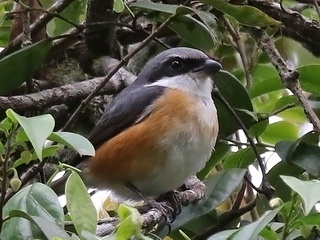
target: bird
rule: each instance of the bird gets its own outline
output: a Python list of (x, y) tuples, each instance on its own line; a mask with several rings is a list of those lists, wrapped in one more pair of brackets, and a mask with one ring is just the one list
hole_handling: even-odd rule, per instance
[(202, 51), (186, 47), (176, 47), (161, 52), (146, 64), (138, 75), (135, 81), (118, 94), (106, 108), (101, 118), (87, 137), (96, 149), (96, 154), (87, 160), (83, 171), (91, 185), (101, 189), (108, 189), (120, 200), (142, 200), (140, 196), (155, 198), (180, 187), (190, 176), (194, 175), (203, 168), (211, 155), (217, 139), (219, 127), (216, 107), (211, 95), (213, 85), (211, 76), (222, 69), (221, 63), (211, 59)]

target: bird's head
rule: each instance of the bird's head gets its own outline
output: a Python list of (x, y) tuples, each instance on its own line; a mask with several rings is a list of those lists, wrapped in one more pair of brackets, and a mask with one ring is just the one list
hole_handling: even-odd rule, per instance
[(198, 91), (208, 87), (211, 92), (211, 83), (210, 76), (223, 68), (217, 61), (211, 59), (204, 53), (195, 49), (183, 47), (173, 48), (162, 52), (147, 63), (138, 76), (136, 82), (140, 84), (149, 85), (156, 85), (191, 91)]

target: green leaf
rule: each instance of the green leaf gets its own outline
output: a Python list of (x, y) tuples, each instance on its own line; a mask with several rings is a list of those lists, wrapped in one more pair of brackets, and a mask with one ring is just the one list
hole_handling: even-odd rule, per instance
[(81, 235), (83, 231), (87, 231), (95, 234), (97, 223), (97, 213), (95, 208), (87, 191), (87, 189), (80, 177), (75, 171), (68, 178), (66, 184), (66, 188), (65, 192), (67, 201), (67, 207), (70, 213), (71, 218), (76, 230), (79, 235)]
[(204, 3), (210, 5), (216, 9), (229, 15), (236, 19), (240, 24), (248, 26), (257, 27), (265, 27), (275, 25), (279, 25), (280, 23), (258, 9), (251, 6), (245, 5), (235, 5), (225, 2), (221, 0), (202, 0), (200, 1)]
[(7, 47), (9, 41), (11, 30), (11, 20), (7, 19), (6, 19), (2, 22), (2, 25), (0, 27), (0, 47)]
[(125, 8), (123, 0), (114, 0), (114, 4), (113, 9), (116, 13), (120, 13), (124, 11)]
[(314, 176), (319, 177), (320, 175), (320, 163), (319, 159), (320, 149), (318, 145), (318, 140), (319, 136), (314, 132), (309, 132), (300, 138), (296, 141), (282, 141), (276, 144), (276, 151), (283, 161), (294, 164), (304, 169), (310, 173)]
[[(7, 56), (0, 60), (0, 95), (7, 94), (13, 90), (18, 87), (28, 79), (31, 78), (34, 73), (43, 63), (49, 51), (51, 46), (52, 40), (48, 39), (33, 44), (15, 52)], [(14, 66), (19, 66), (18, 72)], [(29, 60), (32, 59), (32, 61)]]
[(28, 214), (22, 211), (18, 210), (13, 210), (9, 213), (10, 218), (18, 217), (23, 218), (27, 220), (36, 225), (49, 240), (54, 239), (72, 240), (72, 239), (64, 230), (64, 229), (48, 220), (47, 219), (35, 216), (28, 215)]
[(298, 138), (299, 126), (287, 121), (281, 121), (274, 123), (270, 124), (261, 136), (261, 139), (265, 142), (271, 144), (275, 144), (280, 141), (283, 140), (294, 140)]
[(54, 129), (54, 124), (55, 124), (54, 120), (52, 116), (48, 114), (38, 116), (27, 118), (16, 113), (12, 110), (10, 109), (6, 111), (8, 117), (13, 121), (18, 121), (21, 126), (24, 130), (30, 141), (40, 161), (41, 159), (42, 161), (42, 152), (44, 145), (45, 142)]
[(95, 150), (93, 146), (90, 142), (89, 140), (82, 136), (74, 133), (66, 132), (54, 132), (49, 136), (49, 140), (60, 143), (76, 151), (82, 156), (82, 155), (89, 156), (94, 156), (95, 154)]
[(288, 176), (280, 176), (282, 179), (289, 187), (300, 195), (304, 203), (305, 216), (306, 215), (308, 215), (314, 206), (320, 199), (320, 190), (319, 192), (320, 186), (320, 181), (317, 180), (305, 181), (300, 180), (294, 177)]
[(299, 78), (301, 85), (302, 89), (308, 92), (313, 93), (317, 95), (320, 95), (320, 88), (317, 76), (320, 74), (320, 65), (318, 64), (311, 64), (313, 65), (309, 65), (303, 66), (299, 68), (298, 69), (300, 75)]
[(125, 240), (129, 239), (133, 236), (140, 236), (141, 227), (142, 219), (137, 209), (121, 204), (120, 204), (117, 210), (117, 212), (121, 221), (120, 225), (118, 226), (117, 235), (117, 240)]
[(291, 192), (292, 192), (290, 188), (284, 183), (280, 177), (280, 175), (289, 175), (298, 177), (302, 174), (303, 170), (295, 165), (281, 161), (272, 168), (267, 174), (267, 178), (269, 182), (276, 190), (274, 194), (276, 196), (277, 196), (283, 200), (284, 202), (293, 200), (292, 199)]
[[(246, 168), (256, 160), (256, 156), (254, 152), (251, 147), (246, 147), (248, 148), (238, 150), (238, 151), (231, 154), (226, 158), (223, 164), (223, 168), (225, 169), (236, 168)], [(267, 151), (265, 148), (258, 148), (258, 152), (261, 153), (263, 153)]]
[(188, 222), (192, 220), (200, 217), (208, 213), (218, 206), (230, 196), (237, 188), (241, 184), (247, 169), (231, 169), (230, 170), (222, 171), (211, 177), (204, 182), (207, 187), (207, 196), (203, 199), (195, 203), (183, 208), (181, 213), (177, 219), (172, 223), (171, 228), (173, 230), (177, 229)]
[(3, 130), (5, 132), (9, 131), (11, 128), (13, 124), (11, 120), (9, 120), (11, 119), (7, 117), (6, 119), (5, 117), (5, 119), (1, 121), (0, 126), (0, 130)]
[(272, 77), (263, 81), (252, 86), (249, 91), (250, 96), (252, 99), (260, 96), (271, 92), (285, 89), (285, 88), (281, 82), (279, 76), (275, 76), (273, 77)]
[(184, 15), (191, 12), (195, 12), (191, 8), (183, 7), (179, 7), (179, 9), (177, 5), (174, 5), (155, 3), (148, 1), (140, 1), (130, 4), (131, 9), (135, 9), (147, 13), (153, 13), (148, 15), (149, 17), (154, 16), (154, 11), (158, 12), (159, 15), (156, 16), (156, 20), (162, 22), (166, 21), (169, 16), (176, 13), (176, 11), (180, 12), (182, 15), (177, 15), (169, 25), (169, 29), (170, 28), (186, 41), (194, 46), (203, 50), (210, 50), (214, 48), (216, 40), (211, 30), (209, 30), (207, 26), (201, 22), (189, 15)]
[(265, 120), (260, 121), (256, 123), (251, 127), (249, 131), (251, 135), (255, 136), (256, 137), (257, 137), (264, 133), (264, 132), (267, 128), (269, 125), (269, 119), (265, 119)]
[(305, 216), (302, 217), (295, 220), (292, 224), (293, 227), (299, 227), (305, 225), (317, 226), (319, 229), (320, 223), (320, 213), (310, 213), (309, 215)]
[[(35, 183), (22, 189), (13, 196), (6, 204), (3, 209), (3, 216), (8, 217), (12, 210), (20, 210), (26, 213), (31, 216), (38, 217), (52, 223), (58, 227), (63, 229), (64, 225), (64, 217), (63, 210), (61, 206), (57, 196), (52, 189), (45, 185), (40, 183)], [(43, 239), (43, 235), (39, 228), (37, 227), (29, 221), (21, 218), (13, 218), (4, 222), (1, 232), (1, 239), (5, 240), (6, 239), (24, 240), (25, 239)]]
[[(57, 150), (61, 149), (61, 147), (57, 145), (52, 145), (54, 146), (51, 146), (43, 148), (42, 155), (43, 158), (49, 157), (54, 155), (55, 154)], [(35, 153), (33, 153), (31, 159), (26, 159), (20, 158), (14, 162), (12, 167), (16, 168), (22, 164), (27, 164), (31, 161), (39, 159)], [(30, 161), (27, 161), (28, 160)]]
[(232, 240), (254, 239), (255, 239), (262, 230), (266, 227), (269, 222), (273, 220), (273, 219), (281, 209), (284, 205), (281, 206), (273, 210), (266, 213), (265, 216), (264, 216), (257, 221), (249, 224), (239, 230), (238, 231), (238, 232), (233, 235)]
[[(85, 19), (85, 12), (87, 0), (78, 0), (70, 3), (70, 4), (59, 14), (69, 20), (71, 22), (75, 24), (77, 24), (81, 22)], [(62, 34), (63, 34), (70, 29), (70, 28), (74, 26), (63, 20), (58, 18), (54, 18), (52, 22), (49, 23), (49, 29), (51, 28), (52, 30), (48, 32), (54, 36), (56, 36)]]
[(233, 230), (228, 230), (222, 231), (218, 233), (213, 235), (206, 240), (225, 240), (227, 239), (238, 230), (234, 229), (231, 229)]
[[(246, 110), (253, 113), (253, 107), (248, 93), (239, 80), (233, 75), (225, 71), (221, 71), (213, 76), (213, 80), (215, 84), (223, 96), (234, 109), (241, 119), (248, 128), (252, 123), (254, 121), (251, 116), (244, 112), (243, 110)], [(220, 127), (219, 132), (219, 136), (226, 137), (230, 135), (240, 128), (234, 117), (229, 112), (219, 99), (213, 96), (218, 113), (219, 123)], [(241, 112), (235, 109), (242, 109)]]

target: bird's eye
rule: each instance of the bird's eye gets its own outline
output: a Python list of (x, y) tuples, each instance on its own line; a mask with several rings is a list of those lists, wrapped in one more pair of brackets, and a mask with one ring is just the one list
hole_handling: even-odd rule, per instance
[(182, 69), (183, 67), (183, 62), (180, 60), (175, 60), (171, 62), (170, 68), (175, 71), (178, 71)]

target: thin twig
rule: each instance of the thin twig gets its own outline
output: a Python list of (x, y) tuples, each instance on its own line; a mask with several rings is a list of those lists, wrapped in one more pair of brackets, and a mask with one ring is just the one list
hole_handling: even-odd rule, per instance
[(249, 132), (242, 121), (238, 115), (223, 96), (217, 87), (215, 87), (214, 91), (214, 95), (220, 100), (230, 113), (235, 119), (241, 128), (244, 132), (250, 144), (256, 157), (261, 170), (262, 176), (262, 178), (261, 189), (257, 190), (259, 192), (264, 194), (267, 198), (271, 198), (274, 189), (273, 188), (268, 182), (266, 176), (266, 170), (262, 159), (253, 140), (250, 135)]
[(252, 76), (250, 66), (251, 65), (248, 60), (247, 57), (245, 49), (244, 43), (241, 38), (239, 34), (235, 29), (230, 22), (226, 17), (222, 16), (222, 19), (227, 29), (231, 35), (234, 41), (237, 46), (236, 49), (240, 56), (244, 69), (246, 80), (246, 88), (249, 89), (251, 88), (252, 84)]
[(251, 211), (256, 205), (256, 200), (253, 200), (253, 201), (247, 204), (247, 205), (236, 211), (231, 211), (222, 215), (218, 223), (209, 228), (190, 239), (193, 240), (199, 240), (206, 239), (213, 234), (219, 231), (221, 231), (225, 229), (227, 225), (233, 221), (246, 213)]
[(256, 156), (264, 179), (266, 174), (265, 167), (263, 163), (263, 161), (260, 155), (252, 138), (251, 137), (249, 132), (242, 121), (238, 115), (223, 96), (217, 87), (215, 87), (214, 92), (214, 94), (223, 104), (232, 115), (235, 119), (243, 131), (247, 138)]
[[(243, 142), (235, 140), (229, 139), (219, 139), (223, 142), (229, 143), (228, 142), (235, 144), (233, 145), (235, 146), (251, 146), (251, 144), (247, 142)], [(263, 143), (256, 143), (255, 145), (259, 147), (268, 148), (274, 148), (274, 146), (272, 145), (267, 144)]]
[(65, 125), (63, 128), (63, 130), (67, 129), (77, 118), (81, 112), (89, 103), (92, 99), (104, 86), (119, 69), (125, 65), (128, 61), (130, 59), (141, 50), (151, 41), (152, 41), (155, 36), (166, 27), (167, 27), (176, 16), (176, 14), (173, 14), (165, 21), (151, 34), (135, 49), (124, 57), (119, 63), (116, 67), (113, 68), (113, 69), (104, 79), (90, 95), (83, 101), (81, 103), (69, 120)]
[(318, 16), (319, 20), (320, 18), (320, 10), (319, 5), (317, 0), (313, 0), (313, 5), (315, 6)]
[(231, 211), (234, 211), (239, 210), (242, 201), (245, 193), (246, 187), (246, 182), (243, 182), (241, 188), (238, 193), (236, 198), (231, 209)]
[[(30, 25), (30, 30), (32, 34), (36, 33), (37, 32), (43, 28), (46, 24), (54, 18), (53, 14), (44, 13), (34, 22)], [(9, 54), (19, 47), (21, 43), (23, 36), (22, 32), (14, 40), (13, 39), (1, 53), (0, 51), (0, 59)], [(74, 0), (61, 0), (59, 1), (58, 1), (50, 7), (47, 11), (51, 13), (54, 12), (60, 12), (70, 5)]]
[(258, 122), (260, 122), (268, 119), (272, 116), (278, 115), (278, 114), (283, 112), (287, 110), (296, 106), (298, 106), (294, 103), (289, 103), (282, 107), (272, 112), (267, 114), (261, 113), (259, 114), (258, 118)]
[(299, 80), (299, 74), (297, 70), (293, 70), (289, 68), (278, 51), (274, 43), (270, 38), (263, 30), (255, 28), (247, 28), (248, 31), (255, 40), (260, 48), (266, 53), (277, 70), (279, 75), (282, 82), (297, 98), (304, 109), (305, 113), (309, 120), (313, 125), (314, 129), (320, 134), (320, 121), (316, 114), (312, 108), (308, 100), (304, 94), (303, 94)]

